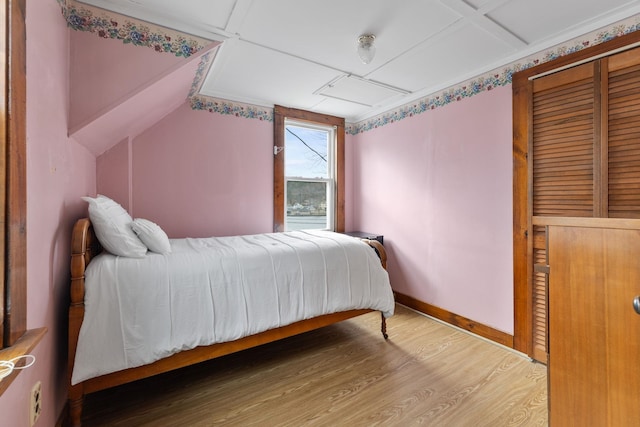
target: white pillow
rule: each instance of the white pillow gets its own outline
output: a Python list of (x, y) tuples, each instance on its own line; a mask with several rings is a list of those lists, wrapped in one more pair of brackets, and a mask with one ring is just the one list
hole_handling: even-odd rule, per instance
[(106, 196), (99, 195), (96, 198), (86, 197), (81, 198), (89, 203), (89, 216), (94, 228), (97, 237), (103, 248), (112, 254), (127, 257), (140, 258), (146, 256), (147, 248), (131, 229), (132, 218), (122, 206)]
[(132, 222), (131, 227), (134, 232), (145, 245), (153, 252), (163, 254), (167, 254), (171, 252), (171, 246), (167, 234), (162, 230), (160, 226), (149, 220), (140, 218), (137, 218)]

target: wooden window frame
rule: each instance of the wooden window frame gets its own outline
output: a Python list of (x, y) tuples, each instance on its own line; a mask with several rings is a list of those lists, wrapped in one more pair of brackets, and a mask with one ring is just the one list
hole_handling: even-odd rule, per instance
[[(0, 24), (2, 34), (6, 34), (3, 47), (5, 66), (3, 75), (0, 79), (2, 87), (2, 95), (0, 129), (2, 136), (2, 150), (0, 150), (0, 202), (3, 206), (0, 210), (0, 221), (3, 225), (0, 229), (0, 263), (3, 273), (0, 283), (0, 340), (3, 344), (0, 348), (0, 360), (9, 360), (29, 353), (42, 338), (47, 328), (26, 331), (27, 303), (26, 199), (26, 29), (25, 24), (26, 0), (0, 0), (2, 2)], [(6, 390), (21, 370), (14, 370), (11, 374), (0, 381), (0, 395)]]
[(279, 149), (285, 146), (284, 141), (285, 120), (288, 119), (300, 122), (305, 122), (327, 126), (334, 126), (336, 130), (336, 150), (335, 154), (336, 168), (335, 174), (336, 184), (335, 217), (334, 228), (336, 232), (345, 232), (345, 119), (338, 117), (296, 109), (284, 107), (276, 105), (274, 109), (274, 221), (273, 232), (279, 232), (285, 230), (285, 191), (284, 168), (284, 150)]
[(530, 81), (532, 77), (589, 61), (613, 53), (620, 49), (624, 49), (640, 41), (640, 31), (636, 31), (531, 68), (515, 73), (512, 80), (513, 102), (513, 192), (514, 296), (514, 349), (531, 356), (533, 352), (533, 331), (532, 282), (532, 264), (527, 262), (532, 250), (532, 245), (528, 235), (532, 228), (529, 222), (532, 214), (528, 184), (531, 178), (528, 163), (528, 154), (532, 137), (531, 131), (532, 97)]

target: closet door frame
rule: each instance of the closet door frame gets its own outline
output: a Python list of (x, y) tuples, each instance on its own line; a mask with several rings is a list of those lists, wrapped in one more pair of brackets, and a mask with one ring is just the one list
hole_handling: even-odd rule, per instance
[(532, 77), (569, 67), (615, 53), (640, 43), (640, 31), (636, 31), (545, 63), (513, 74), (512, 80), (513, 102), (513, 189), (514, 297), (514, 349), (533, 357), (533, 287), (532, 280), (533, 266), (531, 260), (533, 250), (532, 211), (529, 183), (533, 178), (528, 163), (528, 154), (530, 150), (532, 138)]

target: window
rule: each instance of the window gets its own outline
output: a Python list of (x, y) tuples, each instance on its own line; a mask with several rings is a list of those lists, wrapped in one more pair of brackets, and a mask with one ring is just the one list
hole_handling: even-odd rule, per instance
[(320, 229), (333, 230), (335, 214), (335, 131), (334, 127), (314, 125), (289, 120), (285, 120), (284, 170), (285, 192), (285, 231), (304, 229)]
[(287, 231), (305, 229), (319, 229), (344, 231), (344, 119), (320, 114), (276, 106), (275, 112), (274, 183), (274, 231)]

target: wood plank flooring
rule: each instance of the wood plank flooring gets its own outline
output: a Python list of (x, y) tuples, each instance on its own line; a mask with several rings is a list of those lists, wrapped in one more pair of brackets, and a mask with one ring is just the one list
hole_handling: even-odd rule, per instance
[(379, 313), (372, 313), (315, 331), (163, 375), (86, 396), (82, 426), (414, 426), (547, 426), (547, 390), (546, 367), (510, 350), (440, 323), (398, 305), (396, 314), (388, 320), (389, 341), (385, 341), (379, 331)]

